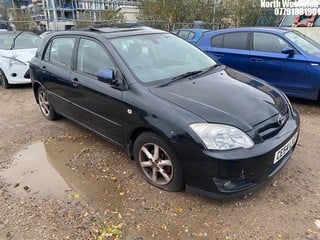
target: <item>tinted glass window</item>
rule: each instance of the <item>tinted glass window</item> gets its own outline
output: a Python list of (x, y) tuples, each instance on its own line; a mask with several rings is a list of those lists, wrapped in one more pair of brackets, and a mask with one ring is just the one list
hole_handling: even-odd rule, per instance
[(224, 35), (223, 47), (225, 48), (240, 49), (247, 49), (247, 45), (248, 33), (244, 32), (239, 32), (235, 33), (228, 33)]
[(272, 34), (266, 33), (254, 33), (253, 46), (253, 50), (258, 51), (270, 52), (274, 52), (281, 53), (282, 49), (287, 48), (285, 47), (290, 47), (288, 43), (278, 36)]
[[(66, 66), (71, 67), (73, 50), (75, 43), (75, 38), (67, 37), (69, 38), (59, 38), (53, 39), (52, 43), (51, 44), (51, 48), (48, 48), (47, 51), (50, 51), (49, 56), (49, 61), (52, 62), (60, 64), (64, 66)], [(48, 53), (44, 54), (47, 55), (47, 54)]]
[(77, 59), (77, 68), (78, 70), (91, 75), (96, 76), (98, 70), (107, 68), (110, 69), (114, 69), (114, 65), (111, 60), (109, 56), (106, 52), (101, 45), (94, 41), (86, 39), (81, 39), (80, 41)]
[(189, 40), (193, 39), (195, 35), (196, 34), (190, 31), (182, 30), (180, 32), (179, 30), (178, 36), (184, 39)]
[(222, 48), (223, 44), (223, 35), (219, 35), (214, 37), (211, 39), (211, 46), (213, 47)]

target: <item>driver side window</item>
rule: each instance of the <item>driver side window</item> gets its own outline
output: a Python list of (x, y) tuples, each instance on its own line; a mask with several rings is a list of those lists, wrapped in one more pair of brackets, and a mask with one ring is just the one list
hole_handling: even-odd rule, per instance
[(107, 68), (110, 69), (114, 69), (115, 67), (109, 56), (104, 49), (100, 44), (94, 41), (87, 39), (81, 39), (80, 42), (78, 51), (77, 62), (77, 70), (93, 76), (97, 76), (97, 74), (98, 70)]
[(253, 46), (253, 50), (258, 51), (270, 52), (281, 53), (282, 49), (286, 48), (287, 47), (291, 47), (288, 43), (281, 38), (275, 35), (267, 33), (262, 33), (256, 32), (254, 33)]

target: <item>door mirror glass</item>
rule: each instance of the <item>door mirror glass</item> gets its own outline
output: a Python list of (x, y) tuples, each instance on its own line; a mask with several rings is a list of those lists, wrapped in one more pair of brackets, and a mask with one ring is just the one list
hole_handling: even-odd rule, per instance
[(99, 80), (106, 83), (111, 84), (112, 84), (115, 79), (115, 77), (114, 70), (110, 69), (100, 69), (99, 71), (98, 69), (97, 76), (98, 80)]

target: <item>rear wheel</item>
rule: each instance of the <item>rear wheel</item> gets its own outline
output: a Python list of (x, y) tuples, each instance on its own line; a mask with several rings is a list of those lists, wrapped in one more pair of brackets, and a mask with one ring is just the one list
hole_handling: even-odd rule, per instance
[(134, 158), (138, 167), (143, 174), (147, 182), (159, 188), (169, 191), (178, 191), (183, 189), (184, 185), (183, 176), (181, 168), (176, 155), (166, 141), (157, 135), (151, 132), (145, 132), (140, 135), (136, 140), (134, 144)]
[(7, 79), (3, 71), (0, 69), (0, 78), (1, 86), (2, 84), (3, 88), (7, 88), (6, 89), (10, 87), (10, 84), (9, 84)]
[(37, 97), (40, 108), (42, 113), (45, 117), (45, 118), (49, 120), (53, 120), (57, 119), (58, 116), (53, 107), (50, 103), (45, 90), (43, 87), (39, 87), (37, 93)]

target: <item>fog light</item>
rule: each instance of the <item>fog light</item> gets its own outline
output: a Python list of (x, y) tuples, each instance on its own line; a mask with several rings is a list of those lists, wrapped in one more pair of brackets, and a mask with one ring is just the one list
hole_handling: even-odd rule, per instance
[(12, 77), (16, 77), (17, 75), (17, 73), (12, 73), (11, 75)]
[(236, 184), (230, 180), (228, 181), (226, 181), (223, 185), (224, 188), (228, 190), (231, 190), (236, 187)]

